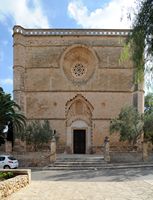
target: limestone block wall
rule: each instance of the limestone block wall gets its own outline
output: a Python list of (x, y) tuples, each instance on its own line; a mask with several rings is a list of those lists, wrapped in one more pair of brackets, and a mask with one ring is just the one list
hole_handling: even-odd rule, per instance
[(73, 98), (77, 93), (82, 95), (93, 105), (94, 109), (92, 114), (92, 118), (101, 119), (109, 119), (113, 118), (119, 114), (120, 110), (123, 106), (130, 105), (131, 105), (133, 101), (131, 93), (122, 93), (96, 92), (97, 93), (91, 92), (57, 92), (53, 93), (47, 92), (35, 92), (33, 93), (28, 93), (26, 96), (26, 111), (28, 119), (33, 119), (31, 118), (38, 119), (65, 119), (65, 106), (68, 100)]
[[(56, 30), (51, 29), (47, 30), (24, 29), (21, 27), (14, 27), (14, 98), (19, 104), (29, 120), (41, 120), (48, 119), (53, 129), (56, 129), (60, 136), (59, 144), (65, 146), (67, 141), (66, 112), (66, 103), (78, 95), (82, 95), (84, 99), (90, 103), (93, 107), (92, 116), (92, 120), (90, 126), (92, 141), (91, 146), (99, 146), (103, 141), (105, 136), (109, 134), (109, 128), (110, 120), (118, 115), (122, 107), (126, 105), (133, 105), (133, 97), (135, 93), (133, 81), (134, 71), (131, 61), (119, 62), (120, 55), (126, 38), (128, 33), (127, 30), (72, 30), (68, 29)], [(139, 89), (137, 103), (139, 111), (143, 113), (143, 88)], [(111, 136), (112, 143), (117, 142), (119, 138)]]
[(21, 176), (17, 176), (13, 178), (3, 181), (0, 184), (0, 198), (3, 199), (3, 198), (8, 196), (15, 192), (24, 187), (29, 183), (28, 179), (28, 175), (19, 175)]
[(8, 173), (6, 172), (11, 172), (13, 173), (15, 177), (2, 181), (0, 181), (0, 199), (4, 199), (5, 198), (11, 194), (30, 184), (31, 180), (31, 170), (29, 169), (8, 169), (10, 170), (5, 169), (1, 169), (1, 172)]

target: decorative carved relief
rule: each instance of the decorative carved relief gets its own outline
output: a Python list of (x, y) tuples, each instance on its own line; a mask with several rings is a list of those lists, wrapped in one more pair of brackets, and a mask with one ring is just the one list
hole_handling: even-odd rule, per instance
[(77, 114), (80, 115), (78, 114), (83, 114), (84, 110), (83, 111), (84, 107), (83, 102), (81, 100), (77, 100), (75, 104), (75, 108), (76, 114)]
[(74, 75), (74, 78), (83, 78), (83, 76), (85, 76), (87, 71), (87, 67), (81, 63), (77, 63), (73, 66), (72, 66), (71, 70), (72, 74), (73, 77)]
[(95, 71), (98, 65), (98, 60), (96, 55), (94, 51), (90, 48), (86, 46), (80, 45), (75, 45), (66, 49), (62, 55), (60, 62), (61, 68), (63, 69), (64, 73), (68, 79), (75, 83), (81, 84), (85, 83), (91, 78)]
[(91, 125), (91, 121), (93, 108), (91, 104), (81, 95), (80, 94), (74, 97), (74, 98), (67, 102), (66, 107), (66, 125), (69, 126), (75, 121), (78, 120), (82, 120), (86, 122), (90, 127)]

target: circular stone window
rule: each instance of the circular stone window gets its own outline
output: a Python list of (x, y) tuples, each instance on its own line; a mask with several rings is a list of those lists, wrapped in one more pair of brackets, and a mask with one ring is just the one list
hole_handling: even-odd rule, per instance
[(74, 46), (76, 47), (71, 47), (66, 50), (63, 54), (60, 61), (61, 68), (63, 68), (64, 73), (68, 79), (74, 83), (75, 84), (84, 84), (91, 78), (95, 71), (98, 65), (98, 60), (94, 51), (84, 46)]
[(71, 72), (74, 77), (77, 78), (82, 78), (84, 75), (85, 77), (85, 75), (87, 71), (87, 70), (86, 66), (81, 63), (79, 63), (75, 64), (71, 69)]

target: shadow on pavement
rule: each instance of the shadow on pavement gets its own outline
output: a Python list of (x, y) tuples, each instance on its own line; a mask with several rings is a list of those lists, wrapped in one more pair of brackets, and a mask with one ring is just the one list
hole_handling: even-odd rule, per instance
[(49, 170), (43, 171), (32, 171), (32, 180), (39, 181), (75, 181), (102, 182), (106, 182), (104, 181), (111, 182), (115, 182), (132, 181), (138, 179), (142, 179), (146, 176), (152, 176), (152, 180), (153, 179), (152, 172), (153, 172), (153, 168), (149, 167), (144, 168), (116, 169), (91, 170), (82, 170), (70, 171), (66, 170), (60, 171), (53, 171)]

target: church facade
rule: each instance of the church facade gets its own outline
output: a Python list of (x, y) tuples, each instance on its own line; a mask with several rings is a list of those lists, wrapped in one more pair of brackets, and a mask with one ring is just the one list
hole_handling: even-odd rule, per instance
[[(29, 121), (38, 120), (49, 120), (51, 127), (55, 130), (58, 135), (59, 139), (57, 148), (59, 152), (64, 152), (78, 154), (95, 153), (99, 153), (105, 137), (109, 135), (109, 131), (110, 121), (118, 115), (122, 107), (128, 105), (135, 105), (141, 113), (143, 110), (143, 87), (139, 86), (136, 91), (133, 81), (134, 73), (133, 65), (131, 61), (120, 62), (120, 56), (128, 34), (129, 30), (113, 30), (91, 29), (25, 29), (19, 26), (15, 26), (13, 34), (14, 42), (13, 46), (14, 50), (14, 99), (20, 106)], [(110, 136), (110, 145), (116, 147), (120, 145), (119, 136), (114, 134)]]

